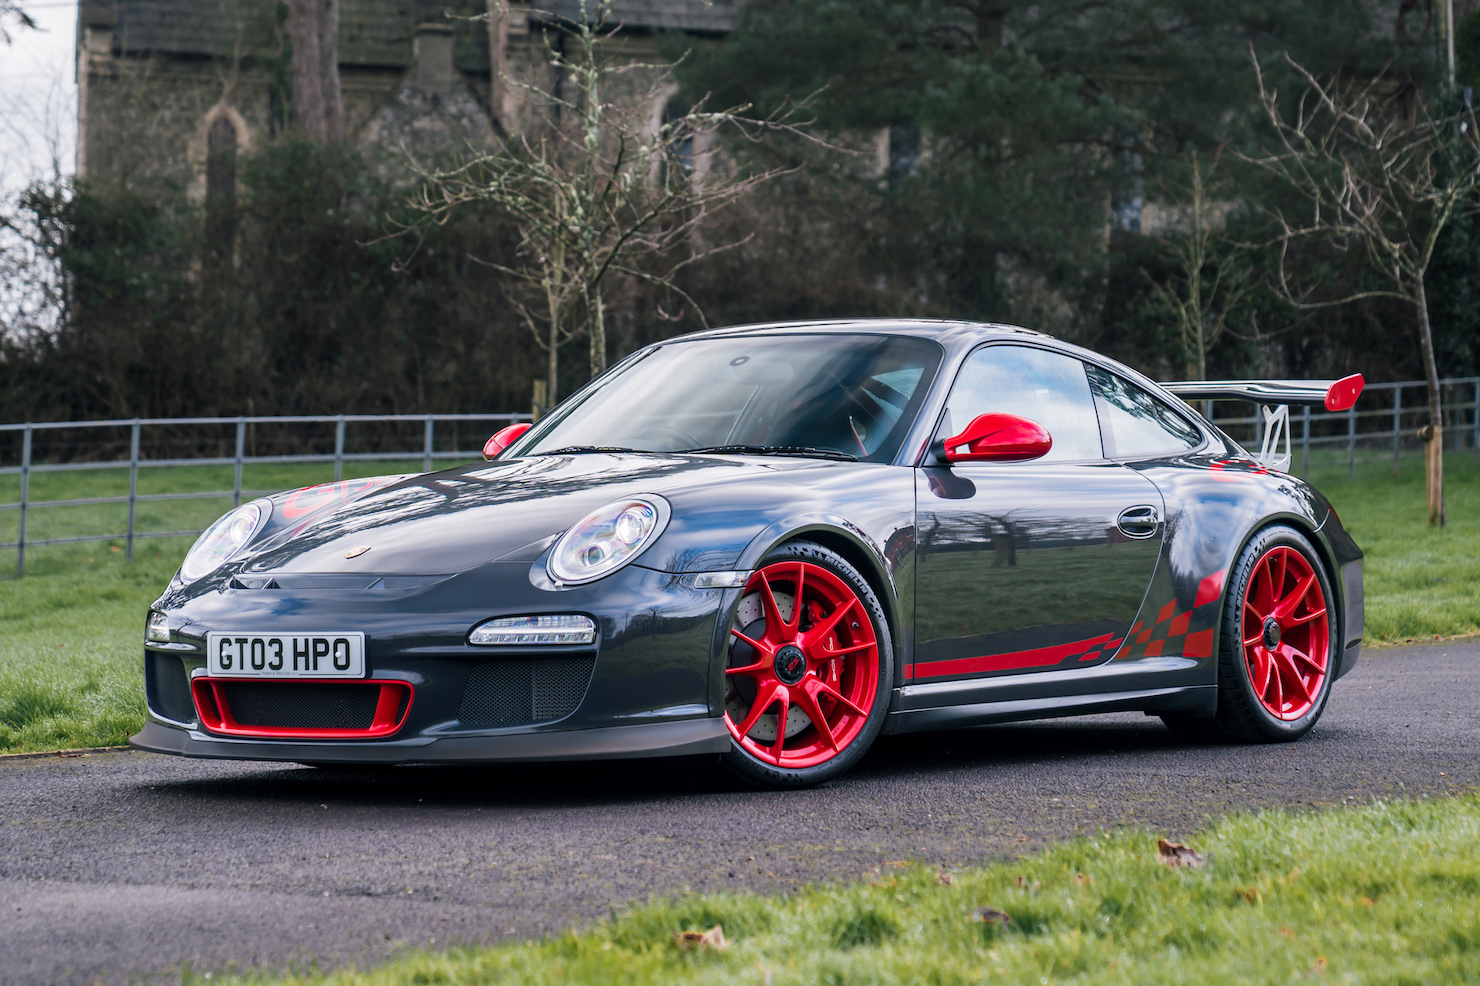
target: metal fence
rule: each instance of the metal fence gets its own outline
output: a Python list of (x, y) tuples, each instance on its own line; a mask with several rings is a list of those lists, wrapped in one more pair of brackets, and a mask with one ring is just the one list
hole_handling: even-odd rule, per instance
[[(479, 459), (482, 441), (477, 450), (437, 449), (436, 424), (451, 422), (486, 422), (502, 426), (531, 419), (527, 413), (297, 416), (244, 416), (232, 418), (177, 418), (11, 424), (0, 425), (0, 438), (19, 439), (19, 465), (0, 467), (0, 475), (20, 475), (19, 502), (0, 504), (0, 511), (19, 511), (16, 541), (0, 545), (0, 549), (16, 550), (16, 576), (24, 576), (27, 547), (95, 541), (124, 540), (126, 557), (131, 560), (137, 539), (199, 535), (200, 530), (136, 531), (136, 504), (151, 501), (232, 497), (233, 507), (248, 498), (275, 491), (243, 489), (243, 470), (246, 465), (285, 463), (334, 463), (334, 481), (340, 481), (345, 462), (420, 460), (424, 471), (431, 471), (434, 461)], [(27, 539), (27, 516), (34, 509), (99, 505), (127, 503), (127, 524), (125, 532), (39, 539)], [(127, 495), (39, 501), (30, 500), (30, 477), (40, 473), (102, 469), (128, 469)], [(210, 428), (234, 427), (234, 454), (152, 458), (140, 454), (146, 429)], [(141, 468), (226, 465), (234, 466), (234, 483), (230, 490), (147, 494), (138, 493), (138, 479)], [(280, 454), (248, 454), (248, 435), (255, 426), (314, 425), (334, 425), (333, 451)], [(348, 425), (418, 423), (423, 424), (421, 448), (413, 450), (388, 448), (359, 452), (345, 450)], [(80, 443), (84, 451), (72, 461), (46, 462), (32, 461), (37, 434), (100, 433), (101, 439)], [(95, 454), (119, 447), (119, 440), (106, 438), (127, 429), (127, 457), (97, 458)]]
[[(1353, 409), (1335, 414), (1307, 407), (1291, 410), (1290, 427), (1294, 448), (1292, 471), (1308, 476), (1314, 449), (1319, 465), (1346, 465), (1348, 478), (1354, 478), (1357, 463), (1390, 460), (1396, 470), (1402, 456), (1421, 452), (1423, 446), (1417, 435), (1418, 429), (1428, 423), (1427, 383), (1420, 381), (1368, 384)], [(1447, 378), (1440, 381), (1444, 424), (1443, 440), (1446, 451), (1470, 450), (1474, 462), (1480, 465), (1480, 377)], [(1218, 417), (1216, 412), (1240, 408), (1237, 402), (1207, 402), (1203, 413), (1235, 439), (1257, 448), (1263, 437), (1263, 419), (1256, 409), (1253, 415)]]
[[(141, 502), (231, 497), (234, 507), (247, 498), (274, 491), (243, 489), (243, 468), (248, 465), (283, 463), (334, 463), (334, 481), (341, 480), (345, 462), (419, 460), (425, 472), (438, 460), (477, 460), (482, 448), (458, 449), (458, 421), (500, 425), (530, 420), (528, 413), (481, 414), (364, 415), (138, 419), (0, 425), (0, 442), (19, 465), (0, 465), (0, 476), (20, 476), (19, 502), (0, 504), (0, 511), (18, 511), (17, 539), (0, 547), (16, 550), (16, 575), (24, 575), (27, 547), (120, 539), (130, 560), (137, 539), (198, 535), (198, 530), (136, 531), (136, 506)], [(1319, 465), (1345, 465), (1350, 479), (1358, 463), (1390, 458), (1395, 468), (1401, 456), (1422, 450), (1415, 432), (1428, 421), (1426, 384), (1420, 380), (1368, 385), (1355, 408), (1336, 415), (1304, 408), (1291, 416), (1291, 431), (1296, 450), (1292, 470), (1308, 476), (1314, 455)], [(27, 539), (28, 512), (37, 509), (126, 503), (128, 509), (125, 532)], [(1468, 450), (1480, 465), (1480, 376), (1442, 380), (1446, 450)], [(128, 469), (128, 491), (126, 495), (39, 501), (29, 499), (32, 474), (95, 469)], [(140, 469), (227, 464), (235, 468), (231, 490), (144, 494), (137, 492)], [(333, 426), (332, 451), (301, 451), (257, 455), (254, 427)], [(1259, 447), (1264, 422), (1256, 407), (1253, 414), (1217, 416), (1218, 411), (1240, 410), (1238, 403), (1207, 403), (1202, 410), (1235, 439)], [(157, 429), (177, 435), (190, 428), (227, 430), (215, 439), (173, 440), (193, 455), (144, 456), (146, 430)], [(347, 426), (381, 425), (380, 448), (373, 451), (347, 451)], [(76, 436), (69, 442), (54, 441), (43, 458), (61, 461), (34, 461), (36, 436)], [(453, 423), (451, 448), (437, 449), (437, 424)], [(406, 448), (406, 426), (421, 423), (420, 448)], [(286, 447), (310, 448), (315, 443), (297, 435)], [(159, 439), (146, 443), (152, 448), (172, 448), (169, 441)], [(233, 450), (227, 455), (204, 454), (213, 448)]]

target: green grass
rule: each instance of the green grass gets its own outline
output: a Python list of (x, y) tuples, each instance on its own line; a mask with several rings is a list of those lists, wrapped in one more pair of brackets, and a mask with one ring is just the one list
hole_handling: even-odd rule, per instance
[(1480, 632), (1480, 472), (1467, 452), (1446, 455), (1445, 489), (1448, 524), (1442, 530), (1427, 526), (1422, 459), (1404, 459), (1396, 476), (1389, 463), (1359, 464), (1355, 481), (1347, 481), (1345, 466), (1313, 470), (1312, 480), (1331, 500), (1344, 524), (1365, 552), (1366, 640), (1388, 643)]
[[(140, 664), (142, 624), (147, 606), (164, 586), (189, 544), (189, 538), (138, 541), (135, 561), (125, 563), (122, 541), (34, 548), (28, 552), (27, 579), (0, 581), (0, 753), (118, 744), (142, 724), (144, 712)], [(1346, 482), (1344, 465), (1317, 470), (1313, 478), (1334, 502), (1343, 520), (1366, 551), (1367, 639), (1394, 641), (1480, 632), (1480, 473), (1463, 454), (1447, 462), (1449, 526), (1440, 532), (1425, 526), (1421, 465), (1406, 459), (1397, 478), (1386, 464), (1360, 465), (1357, 480)], [(123, 506), (36, 509), (28, 522), (32, 537), (114, 532), (124, 529)], [(126, 472), (90, 471), (35, 476), (36, 499), (61, 499), (126, 493)], [(202, 528), (231, 505), (227, 500), (169, 501), (140, 505), (138, 530)], [(231, 484), (230, 467), (182, 467), (141, 472), (140, 491), (218, 490)], [(245, 484), (256, 489), (288, 488), (330, 479), (328, 466), (251, 466)], [(346, 477), (415, 469), (416, 463), (359, 463)], [(14, 500), (19, 488), (13, 476), (0, 477), (0, 503)], [(0, 513), (0, 541), (14, 539), (14, 511)], [(0, 572), (14, 555), (0, 552)]]
[[(814, 887), (786, 897), (694, 896), (640, 906), (621, 917), (544, 941), (409, 954), (376, 969), (226, 981), (307, 984), (659, 984), (948, 984), (994, 982), (1032, 984), (1284, 984), (1288, 983), (1427, 984), (1480, 982), (1480, 798), (1473, 796), (1303, 814), (1272, 812), (1230, 818), (1188, 841), (1208, 859), (1202, 870), (1172, 870), (1159, 863), (1152, 834), (1126, 832), (1069, 842), (1024, 859), (954, 872), (949, 886), (923, 865), (886, 868), (872, 883)], [(675, 944), (675, 931), (707, 929), (718, 923), (732, 943), (726, 951), (684, 951)], [(968, 915), (982, 905), (1010, 915), (1008, 927), (971, 922)]]

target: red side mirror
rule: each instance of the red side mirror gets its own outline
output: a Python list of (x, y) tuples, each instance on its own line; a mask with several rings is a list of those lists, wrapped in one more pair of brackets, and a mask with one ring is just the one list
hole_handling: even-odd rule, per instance
[(1052, 448), (1052, 438), (1045, 428), (1034, 421), (1015, 415), (1003, 413), (989, 413), (974, 418), (962, 433), (944, 440), (944, 457), (949, 462), (976, 461), (1017, 461), (1035, 459), (1047, 453)]
[(497, 432), (488, 440), (483, 449), (483, 458), (490, 461), (496, 458), (533, 426), (530, 422), (525, 422), (511, 425)]

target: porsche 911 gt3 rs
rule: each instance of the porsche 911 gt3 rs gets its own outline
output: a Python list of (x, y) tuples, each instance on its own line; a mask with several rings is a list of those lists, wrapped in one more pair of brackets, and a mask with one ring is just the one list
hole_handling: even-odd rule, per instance
[[(749, 783), (783, 787), (818, 783), (850, 768), (880, 734), (1119, 710), (1153, 713), (1184, 737), (1260, 742), (1297, 739), (1318, 722), (1334, 682), (1356, 664), (1363, 632), (1362, 555), (1323, 495), (1288, 471), (1288, 406), (1351, 407), (1362, 380), (1156, 383), (1113, 360), (1025, 329), (963, 322), (853, 320), (737, 327), (691, 334), (636, 351), (533, 425), (516, 425), (490, 439), (484, 461), (434, 473), (328, 483), (257, 500), (227, 514), (200, 537), (148, 616), (144, 649), (149, 722), (131, 741), (136, 748), (190, 756), (338, 764), (553, 760), (709, 754)], [(1223, 398), (1267, 404), (1264, 446), (1252, 456), (1186, 403)]]

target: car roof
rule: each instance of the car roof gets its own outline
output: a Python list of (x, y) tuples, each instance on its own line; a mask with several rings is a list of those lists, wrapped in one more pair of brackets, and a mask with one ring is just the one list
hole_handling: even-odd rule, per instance
[(1030, 336), (1040, 338), (1053, 338), (1044, 333), (1012, 325), (961, 320), (906, 318), (874, 318), (863, 317), (823, 320), (804, 320), (758, 323), (701, 330), (679, 336), (667, 341), (719, 338), (740, 334), (768, 334), (781, 335), (801, 333), (873, 334), (902, 335), (931, 339), (948, 347), (966, 341), (973, 343), (995, 337)]

